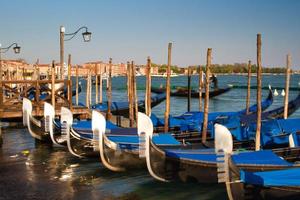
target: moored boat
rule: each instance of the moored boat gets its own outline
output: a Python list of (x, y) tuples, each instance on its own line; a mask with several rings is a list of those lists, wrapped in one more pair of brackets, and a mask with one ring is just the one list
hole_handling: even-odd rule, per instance
[[(219, 154), (220, 149), (226, 153), (233, 153), (233, 146), (234, 143), (231, 134), (227, 128), (221, 125), (215, 124), (216, 131), (215, 140), (215, 148), (201, 149), (193, 149), (182, 146), (175, 148), (168, 148), (164, 149), (157, 146), (149, 136), (146, 140), (146, 157), (148, 170), (151, 175), (155, 178), (162, 181), (167, 181), (178, 180), (185, 181), (194, 180), (201, 182), (216, 183), (218, 179), (217, 176), (217, 166), (222, 155)], [(237, 150), (234, 151), (235, 153), (232, 157), (236, 162), (237, 165), (243, 169), (252, 171), (282, 169), (286, 168), (299, 167), (299, 164), (290, 162), (288, 161), (299, 161), (300, 157), (295, 157), (295, 155), (299, 155), (300, 148), (280, 148), (282, 149), (255, 151), (257, 152), (249, 151), (244, 151), (237, 153)]]
[[(228, 87), (222, 88), (214, 89), (209, 92), (209, 96), (210, 98), (215, 97), (230, 91), (232, 88), (232, 86), (230, 84)], [(184, 88), (181, 88), (179, 87), (175, 90), (173, 92), (172, 90), (170, 95), (172, 96), (181, 97), (188, 97), (188, 89)], [(164, 88), (158, 88), (152, 87), (151, 90), (152, 92), (160, 94), (161, 93), (165, 92), (167, 90)], [(199, 91), (195, 90), (191, 90), (191, 97), (194, 98), (199, 98)], [(205, 92), (202, 92), (202, 98), (206, 97), (205, 96)]]
[[(268, 171), (252, 171), (241, 169), (235, 162), (230, 154), (226, 154), (224, 160), (219, 165), (218, 171), (219, 182), (226, 182), (226, 189), (228, 196), (229, 200), (258, 199), (299, 199), (300, 193), (300, 167), (295, 168), (283, 169), (279, 169)], [(264, 159), (268, 159), (267, 157)]]

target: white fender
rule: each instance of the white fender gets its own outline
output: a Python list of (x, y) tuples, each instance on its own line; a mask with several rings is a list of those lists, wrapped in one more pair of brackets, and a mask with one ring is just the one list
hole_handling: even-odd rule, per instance
[(147, 138), (150, 137), (150, 139), (152, 139), (153, 131), (153, 125), (152, 121), (146, 114), (139, 112), (138, 113), (138, 121), (137, 128), (139, 139), (139, 156), (140, 158), (145, 157), (145, 143)]
[(50, 104), (46, 102), (44, 102), (44, 117), (48, 116), (52, 117), (53, 120), (55, 116), (55, 111), (53, 106)]
[(98, 134), (99, 136), (99, 146), (100, 158), (102, 162), (103, 165), (110, 170), (119, 172), (121, 171), (125, 171), (125, 169), (123, 168), (112, 166), (106, 159), (104, 149), (104, 141), (106, 126), (106, 122), (105, 118), (100, 112), (93, 110), (92, 113), (92, 126), (93, 134), (96, 135)]
[(293, 136), (293, 134), (290, 134), (289, 137), (289, 147), (293, 148), (296, 147)]
[(93, 110), (92, 113), (92, 128), (93, 132), (95, 130), (101, 131), (99, 132), (105, 133), (106, 125), (106, 121), (104, 117), (100, 112)]
[[(79, 155), (75, 152), (73, 150), (71, 143), (70, 128), (72, 127), (69, 127), (68, 123), (65, 128), (66, 128), (65, 132), (66, 130), (67, 145), (69, 152), (73, 155), (79, 158), (83, 158), (83, 156)], [(64, 123), (66, 123), (65, 121)]]
[(285, 96), (285, 90), (283, 89), (281, 93), (281, 96)]
[(224, 126), (219, 124), (215, 124), (214, 126), (215, 130), (215, 152), (217, 153), (221, 150), (225, 151), (224, 152), (224, 153), (231, 154), (233, 150), (233, 141), (232, 136), (229, 130)]
[(33, 117), (32, 116), (32, 103), (29, 99), (25, 98), (23, 98), (23, 103), (22, 107), (23, 113), (23, 124), (28, 126), (28, 130), (32, 137), (36, 139), (41, 140), (41, 136), (37, 135), (32, 129), (31, 125), (30, 124), (30, 120), (32, 120), (37, 126), (41, 127), (41, 122)]
[(278, 96), (279, 95), (277, 89), (275, 89), (274, 92), (274, 96)]
[(71, 126), (73, 123), (73, 115), (71, 111), (67, 108), (65, 107), (61, 107), (61, 123), (65, 122), (63, 121), (67, 122), (67, 125)]
[(45, 132), (49, 132), (50, 136), (51, 139), (54, 144), (62, 146), (63, 145), (58, 144), (54, 138), (53, 121), (55, 117), (55, 111), (54, 107), (50, 104), (46, 102), (44, 102), (44, 110), (45, 126)]
[(137, 128), (139, 137), (142, 134), (146, 134), (146, 135), (151, 137), (152, 139), (153, 129), (153, 124), (151, 120), (146, 114), (139, 112), (138, 113), (138, 123)]
[(23, 98), (22, 113), (23, 111), (23, 124), (24, 126), (28, 125), (27, 122), (29, 120), (27, 120), (29, 113), (31, 116), (32, 112), (32, 103), (29, 99), (25, 98)]
[[(145, 138), (145, 154), (148, 171), (152, 177), (160, 181), (164, 182), (168, 182), (169, 181), (165, 179), (157, 175), (156, 175), (151, 166), (150, 144), (151, 139), (152, 141), (153, 131), (153, 125), (151, 120), (148, 116), (143, 113), (138, 112), (138, 133), (141, 138), (143, 134)], [(140, 149), (142, 149), (144, 144), (139, 143)], [(140, 154), (142, 154), (143, 150), (140, 150)], [(140, 156), (141, 157), (144, 155)]]

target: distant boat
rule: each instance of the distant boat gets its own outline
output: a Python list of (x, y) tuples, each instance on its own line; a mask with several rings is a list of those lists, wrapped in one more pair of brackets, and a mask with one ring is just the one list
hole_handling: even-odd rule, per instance
[[(157, 77), (161, 77), (166, 78), (167, 77), (167, 73), (166, 72), (162, 74), (154, 74), (150, 76)], [(172, 71), (170, 75), (170, 77), (177, 77), (178, 75), (179, 74), (175, 73)]]
[[(221, 88), (215, 89), (209, 92), (209, 97), (211, 97), (211, 98), (222, 94), (227, 92), (231, 90), (232, 86), (233, 85), (229, 85), (229, 86), (225, 88)], [(178, 87), (175, 91), (171, 91), (171, 96), (184, 97), (188, 97), (188, 92), (187, 88), (183, 88)], [(160, 93), (164, 93), (166, 90), (164, 87), (160, 88), (152, 87), (151, 90), (152, 92), (160, 94)], [(199, 98), (199, 91), (193, 90), (191, 90), (191, 97), (194, 98)], [(202, 98), (205, 98), (205, 93), (203, 90), (202, 94)]]

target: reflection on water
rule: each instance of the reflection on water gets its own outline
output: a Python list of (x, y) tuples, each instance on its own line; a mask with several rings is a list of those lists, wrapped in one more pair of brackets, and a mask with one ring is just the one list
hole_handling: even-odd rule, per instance
[[(226, 199), (226, 192), (224, 186), (215, 184), (211, 185), (206, 184), (188, 183), (163, 183), (156, 181), (144, 170), (132, 171), (121, 173), (112, 172), (104, 168), (98, 160), (80, 159), (72, 156), (66, 149), (58, 147), (53, 147), (41, 144), (36, 144), (25, 128), (4, 128), (2, 131), (4, 144), (0, 150), (0, 199), (117, 199), (207, 199)], [(226, 111), (239, 110), (245, 107), (245, 102), (246, 90), (240, 89), (235, 89), (210, 101), (210, 111)], [(172, 114), (180, 114), (186, 110), (186, 99), (171, 97), (171, 108)], [(219, 81), (220, 85), (230, 83), (234, 83), (242, 85), (246, 84), (245, 77), (241, 76), (220, 76)], [(264, 85), (270, 83), (275, 86), (284, 86), (284, 77), (272, 78), (271, 76), (264, 79)], [(126, 92), (125, 90), (116, 90), (113, 97), (114, 101), (121, 100)], [(154, 113), (162, 116), (164, 109), (164, 102), (152, 110)], [(275, 98), (271, 109), (282, 105), (283, 97), (279, 96)], [(114, 79), (114, 87), (123, 87), (124, 77)], [(177, 85), (184, 85), (185, 81), (185, 77), (179, 77), (171, 81), (176, 81)], [(198, 100), (196, 99), (192, 101), (192, 110), (197, 110)], [(166, 80), (154, 78), (154, 85), (158, 85)], [(292, 76), (292, 85), (296, 85), (298, 81), (298, 76)], [(251, 102), (255, 103), (255, 90), (251, 90)], [(290, 98), (296, 97), (297, 92), (290, 91)], [(142, 77), (138, 77), (138, 81), (141, 85), (145, 79)], [(139, 90), (139, 98), (143, 98), (143, 91)], [(300, 117), (299, 110), (292, 117)], [(84, 92), (80, 94), (80, 98), (84, 100)], [(264, 91), (263, 96), (266, 97), (268, 91)], [(197, 80), (193, 78), (195, 86)]]
[(226, 194), (222, 185), (204, 185), (192, 183), (161, 183), (155, 180), (147, 173), (146, 169), (142, 170), (119, 173), (112, 172), (103, 167), (97, 159), (92, 160), (88, 159), (79, 159), (71, 155), (66, 149), (58, 147), (53, 147), (42, 144), (36, 144), (29, 134), (26, 129), (10, 129), (3, 129), (3, 133), (4, 144), (0, 154), (0, 175), (5, 173), (6, 179), (0, 179), (0, 191), (5, 191), (5, 195), (0, 197), (7, 197), (17, 199), (97, 199), (179, 199), (187, 198), (190, 199), (201, 199), (201, 197), (208, 199), (223, 199)]

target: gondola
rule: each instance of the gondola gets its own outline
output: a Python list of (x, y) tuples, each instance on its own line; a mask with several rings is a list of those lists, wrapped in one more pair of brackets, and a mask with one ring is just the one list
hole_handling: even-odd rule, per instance
[[(139, 134), (146, 132), (152, 135), (153, 129), (151, 122), (151, 128), (146, 124), (149, 124), (150, 118), (139, 112), (138, 118), (139, 128), (123, 128), (117, 127), (109, 122), (106, 122), (102, 114), (97, 111), (93, 110), (92, 115), (92, 121), (85, 130), (76, 128), (72, 125), (73, 121), (72, 114), (69, 109), (62, 107), (61, 114), (62, 112), (62, 132), (66, 134), (68, 150), (75, 156), (80, 158), (85, 157), (99, 157), (99, 147), (105, 151), (100, 151), (100, 155), (104, 165), (109, 166), (125, 164), (129, 161), (130, 165), (134, 162), (138, 167), (139, 163), (146, 163), (139, 159)], [(155, 136), (156, 140), (160, 146), (164, 144), (164, 136), (159, 137)], [(129, 153), (127, 154), (122, 154), (122, 150)], [(115, 171), (122, 171), (121, 169), (117, 170), (115, 166)], [(117, 159), (114, 158), (116, 155)]]
[[(129, 103), (127, 102), (112, 102), (111, 105), (111, 110), (112, 114), (122, 116), (128, 117), (129, 113)], [(151, 97), (151, 107), (154, 107), (164, 101), (166, 97), (165, 93), (161, 93)], [(103, 102), (105, 103), (99, 103), (92, 106), (92, 109), (94, 109), (102, 112), (107, 111), (107, 102)], [(138, 109), (139, 111), (144, 112), (145, 110), (145, 102), (144, 100), (140, 100), (139, 102), (138, 100)]]
[[(117, 171), (121, 171), (131, 167), (136, 167), (139, 165), (136, 165), (137, 161), (141, 162), (143, 159), (139, 158), (136, 154), (138, 153), (139, 147), (139, 136), (135, 135), (128, 136), (124, 135), (115, 137), (109, 137), (104, 134), (98, 137), (103, 144), (100, 148), (100, 155), (102, 151), (102, 160), (106, 161), (103, 163), (108, 163), (108, 168)], [(178, 148), (178, 147), (186, 149), (188, 152), (189, 150), (193, 151), (201, 149), (207, 149), (208, 147), (207, 145), (199, 144), (187, 145), (183, 147), (179, 141), (174, 138), (176, 134), (171, 135), (169, 134), (159, 134), (160, 138), (164, 138), (164, 145), (158, 142), (156, 137), (154, 143), (160, 148), (172, 147)], [(294, 127), (289, 130), (286, 127), (293, 124), (299, 124), (300, 120), (290, 119), (280, 123), (282, 129), (277, 132), (285, 130), (285, 134), (287, 134), (287, 131), (292, 132), (297, 129), (300, 130), (300, 127)], [(132, 162), (120, 159), (124, 157), (128, 157), (133, 156), (136, 160), (136, 162)], [(189, 141), (189, 135), (182, 136), (186, 141)], [(241, 144), (235, 141), (235, 148), (239, 147)], [(266, 129), (266, 135), (274, 138), (274, 136), (270, 136)], [(282, 135), (280, 135), (280, 140), (283, 140)], [(265, 128), (268, 124), (262, 126)], [(207, 152), (212, 152), (211, 150)], [(201, 152), (204, 150), (200, 150)]]
[[(27, 98), (23, 98), (22, 113), (23, 111), (23, 125), (28, 127), (28, 130), (31, 136), (38, 141), (44, 143), (52, 143), (60, 145), (66, 145), (66, 136), (61, 133), (61, 121), (55, 119), (55, 111), (52, 105), (46, 102), (44, 102), (44, 113), (43, 117), (39, 118), (37, 118), (32, 115), (32, 102), (28, 99)], [(74, 125), (74, 128), (82, 127), (87, 126), (85, 125), (90, 123), (85, 121), (80, 121), (80, 122)], [(61, 120), (64, 120), (64, 117), (62, 116)], [(85, 128), (89, 130), (89, 127)], [(79, 130), (84, 129), (83, 127)]]
[[(54, 132), (59, 136), (60, 134), (60, 126), (59, 121), (54, 120), (54, 110), (50, 104), (45, 103), (44, 111), (45, 111), (44, 115), (44, 119), (38, 119), (32, 116), (32, 105), (30, 100), (24, 98), (23, 105), (23, 118), (24, 123), (27, 123), (27, 119), (25, 119), (28, 114), (28, 119), (30, 123), (28, 123), (28, 128), (31, 135), (36, 139), (45, 142), (62, 143), (60, 142), (56, 142), (54, 136), (53, 132), (52, 138), (49, 137), (51, 136), (50, 131)], [(117, 113), (121, 114), (121, 111), (124, 112), (128, 109), (128, 104), (127, 102), (123, 104), (116, 102), (112, 104), (113, 110), (112, 108), (113, 113)], [(193, 118), (197, 117), (200, 119), (198, 115), (203, 114), (195, 111), (192, 118), (191, 113), (187, 113), (179, 118), (185, 119), (185, 123), (192, 123), (187, 119), (193, 119), (195, 125), (195, 121)], [(271, 105), (273, 101), (272, 91), (270, 90), (268, 97), (262, 104), (262, 107), (265, 109)], [(165, 94), (160, 94), (152, 98), (152, 107), (165, 99)], [(140, 105), (139, 110), (140, 108), (142, 112), (144, 108), (144, 102), (140, 100)], [(249, 110), (251, 112), (255, 112), (256, 108), (256, 105), (252, 105)], [(47, 120), (48, 127), (45, 128), (46, 117), (51, 120)], [(85, 122), (82, 122), (83, 123), (77, 124), (77, 128), (83, 125), (83, 127)], [(245, 110), (242, 110), (237, 113), (241, 114), (245, 113)], [(218, 113), (212, 114), (216, 117), (222, 114)], [(105, 107), (98, 107), (99, 110), (105, 110)], [(199, 127), (200, 123), (196, 122), (196, 127)], [(184, 125), (179, 124), (181, 128), (182, 129)], [(51, 116), (46, 113), (52, 113)], [(155, 125), (160, 127), (160, 124)], [(156, 120), (153, 117), (152, 120)], [(91, 122), (86, 122), (87, 124)], [(51, 125), (50, 129), (48, 128)], [(227, 113), (228, 115), (231, 113)]]
[[(80, 127), (85, 127), (84, 130), (85, 128), (84, 132), (89, 132), (91, 135), (91, 121), (85, 121), (81, 122), (76, 123), (78, 124), (72, 124), (73, 128), (74, 135), (79, 134), (81, 132)], [(273, 98), (272, 94), (271, 89), (268, 97), (262, 104), (263, 108), (266, 108), (272, 103), (273, 99)], [(120, 128), (115, 125), (109, 122), (107, 122), (108, 129), (115, 129)], [(250, 112), (254, 112), (256, 108), (256, 105), (254, 105), (250, 107)], [(245, 113), (245, 110), (243, 110), (238, 113)], [(56, 126), (56, 128), (58, 128), (57, 123), (52, 126)], [(57, 143), (54, 139), (53, 143)], [(52, 136), (52, 138), (55, 138), (55, 136)], [(76, 127), (74, 127), (74, 125), (78, 126)], [(55, 123), (55, 122), (56, 121), (52, 122)], [(76, 138), (79, 139), (81, 138)], [(59, 133), (58, 135), (60, 135)], [(87, 139), (86, 137), (85, 139)], [(123, 130), (124, 132), (124, 129)]]
[[(61, 132), (61, 120), (55, 120), (55, 114), (54, 109), (49, 103), (45, 102), (44, 107), (44, 116), (41, 118), (37, 118), (32, 115), (32, 104), (30, 100), (26, 98), (23, 98), (23, 124), (28, 126), (28, 129), (32, 137), (42, 142), (49, 143), (59, 144), (66, 143), (66, 138), (63, 142), (60, 140), (66, 136), (60, 138)], [(91, 122), (83, 120), (84, 121), (78, 121), (75, 123), (73, 123), (73, 128), (77, 131), (81, 132), (81, 129), (86, 129), (82, 131), (85, 132), (89, 130), (90, 134), (92, 132), (91, 127)], [(126, 101), (124, 104), (119, 102), (113, 102), (112, 106), (114, 110), (112, 109), (113, 113), (117, 113), (125, 115), (125, 111), (128, 110), (128, 104)], [(165, 94), (160, 94), (152, 97), (152, 107), (158, 104), (165, 99)], [(145, 104), (141, 100), (139, 104), (139, 109), (143, 110)], [(111, 128), (117, 128), (117, 126), (112, 124), (108, 122)], [(105, 106), (100, 109), (102, 111), (106, 111)], [(100, 108), (98, 107), (97, 111)]]
[[(179, 146), (176, 148), (168, 148), (164, 149), (157, 146), (150, 137), (146, 137), (146, 158), (148, 171), (153, 177), (161, 181), (170, 181), (175, 180), (188, 181), (190, 180), (207, 183), (216, 183), (218, 179), (217, 176), (217, 170), (218, 160), (222, 158), (222, 154), (218, 154), (220, 150), (224, 151), (226, 153), (232, 153), (234, 144), (232, 135), (228, 129), (222, 125), (216, 124), (215, 127), (215, 148), (199, 149), (192, 149), (189, 147)], [(267, 150), (252, 152), (254, 151), (242, 151), (232, 156), (238, 166), (243, 169), (252, 171), (282, 169), (296, 167), (300, 167), (295, 161), (300, 161), (300, 148), (288, 148), (281, 148), (273, 150)], [(289, 162), (292, 161), (296, 163)]]
[[(227, 92), (231, 90), (232, 88), (232, 86), (230, 84), (228, 87), (215, 89), (209, 92), (209, 97), (211, 98), (217, 96), (218, 96)], [(184, 88), (178, 88), (174, 91), (171, 91), (171, 96), (182, 97), (188, 97), (188, 89)], [(159, 94), (164, 92), (167, 90), (164, 88), (159, 88), (151, 87), (151, 91)], [(194, 98), (199, 98), (199, 91), (193, 90), (191, 90), (191, 97)], [(202, 98), (206, 97), (205, 96), (205, 92), (202, 92)]]
[[(201, 132), (203, 120), (203, 112), (187, 112), (179, 116), (169, 116), (169, 127), (170, 131), (178, 131), (178, 130), (182, 132), (184, 131), (193, 132)], [(243, 109), (239, 111), (235, 112), (217, 112), (209, 113), (208, 117), (209, 125), (213, 124), (213, 122), (219, 119), (225, 119), (231, 116), (241, 117), (246, 120), (248, 115), (253, 115), (253, 117), (256, 113), (257, 107), (257, 105), (255, 104), (251, 106), (250, 105), (248, 114), (246, 114), (246, 109)], [(152, 113), (151, 118), (155, 128), (155, 132), (159, 132), (164, 129), (164, 119), (161, 119)], [(262, 109), (263, 110), (267, 109), (268, 107), (272, 105), (273, 101), (273, 93), (271, 87), (269, 87), (269, 93), (266, 99), (261, 103)], [(214, 128), (211, 125), (209, 129), (210, 129)], [(273, 111), (271, 115), (274, 115)], [(278, 112), (277, 109), (276, 112)]]
[(222, 161), (219, 165), (219, 182), (226, 182), (226, 189), (228, 196), (229, 200), (242, 200), (246, 199), (250, 200), (261, 199), (299, 199), (300, 195), (300, 168), (279, 169), (268, 171), (250, 171), (242, 169), (238, 166), (232, 158), (230, 154), (226, 154), (224, 162)]
[[(252, 113), (248, 115), (222, 115), (218, 116), (214, 121), (209, 119), (208, 128), (208, 135), (210, 138), (206, 145), (212, 146), (208, 144), (214, 141), (210, 140), (214, 138), (214, 129), (213, 127), (214, 123), (222, 124), (229, 128), (234, 137), (235, 141), (242, 141), (241, 144), (243, 146), (248, 146), (254, 143), (252, 139), (254, 136), (256, 128), (256, 123), (257, 115), (256, 113)], [(263, 112), (261, 116), (262, 121), (263, 124), (268, 123), (264, 127), (271, 129), (272, 121), (269, 120), (274, 119), (273, 124), (273, 128), (277, 128), (280, 124), (279, 125), (280, 121), (275, 120), (278, 119), (283, 118), (284, 108), (285, 107), (281, 106), (272, 110)], [(278, 134), (281, 134), (281, 139), (278, 139), (277, 142), (272, 139), (277, 139), (273, 135), (269, 136), (265, 134), (262, 141), (264, 146), (268, 149), (268, 142), (272, 142), (271, 143), (269, 148), (274, 148), (274, 144), (277, 143), (277, 147), (283, 146), (287, 144), (287, 139), (283, 137), (286, 135), (282, 134), (285, 128), (283, 126), (282, 132), (278, 131)], [(294, 113), (300, 106), (300, 91), (296, 98), (288, 102), (288, 116)], [(192, 134), (194, 135), (188, 134), (190, 135), (189, 142), (197, 143), (201, 142), (201, 134)], [(181, 139), (186, 138), (186, 134), (181, 135), (177, 135), (175, 139), (183, 140)], [(300, 126), (297, 123), (293, 125), (298, 128)], [(288, 122), (293, 123), (293, 119)]]
[(45, 142), (51, 142), (50, 136), (49, 132), (45, 129), (45, 121), (34, 117), (32, 114), (32, 103), (29, 99), (25, 98), (23, 98), (23, 103), (22, 107), (23, 113), (23, 125), (28, 127), (28, 130), (31, 136), (38, 141)]
[[(127, 170), (131, 168), (140, 168), (145, 167), (145, 163), (146, 164), (144, 155), (142, 155), (144, 151), (144, 135), (153, 135), (153, 126), (150, 118), (146, 115), (142, 113), (138, 112), (138, 124), (137, 133), (132, 132), (134, 134), (126, 135), (118, 133), (118, 130), (113, 130), (107, 134), (103, 129), (105, 126), (105, 118), (98, 111), (93, 111), (93, 116), (92, 123), (98, 125), (93, 127), (93, 134), (95, 135), (99, 134), (99, 145), (100, 157), (103, 165), (109, 169), (113, 171), (123, 171)], [(152, 137), (160, 147), (171, 146), (180, 144), (180, 143), (168, 134), (156, 134)], [(119, 130), (126, 132), (130, 132), (126, 128)]]
[[(108, 163), (112, 166), (108, 167), (117, 171), (119, 170), (123, 170), (126, 168), (131, 168), (128, 166), (132, 166), (136, 167), (138, 165), (130, 165), (135, 162), (126, 162), (126, 158), (121, 165), (121, 160), (123, 160), (118, 157), (135, 157), (140, 163), (142, 159), (138, 159), (137, 155), (137, 151), (139, 146), (139, 137), (137, 131), (124, 129), (120, 128), (113, 127), (108, 129), (111, 131), (121, 130), (123, 133), (122, 135), (118, 134), (114, 137), (110, 132), (99, 137), (100, 141), (103, 141), (103, 145), (100, 149), (100, 153), (104, 152), (105, 156), (103, 159), (109, 160), (103, 163)], [(166, 144), (172, 144), (169, 146), (176, 146), (180, 144), (180, 142), (176, 140), (171, 136), (167, 134), (162, 134), (166, 139)], [(71, 137), (77, 136), (76, 140), (80, 140), (81, 134), (77, 131), (73, 129), (70, 133)], [(193, 148), (208, 148), (200, 144), (198, 145), (193, 145)], [(82, 138), (85, 143), (90, 139), (90, 145), (94, 142), (89, 138)], [(188, 141), (189, 136), (188, 135), (184, 138)], [(165, 145), (159, 144), (160, 147)], [(113, 160), (117, 161), (114, 164)], [(84, 154), (83, 151), (81, 154)], [(109, 157), (109, 159), (106, 158)]]
[[(98, 142), (92, 138), (96, 135), (91, 133), (92, 122), (87, 122), (86, 125), (87, 127), (89, 123), (89, 129), (91, 130), (80, 131), (77, 127), (77, 129), (72, 126), (74, 125), (70, 125), (68, 130), (70, 141), (68, 144), (69, 151), (74, 155), (78, 157), (85, 157), (85, 156), (89, 157), (98, 156), (98, 152), (93, 150), (95, 148), (91, 148), (97, 143), (94, 142)], [(134, 144), (138, 145), (138, 139), (137, 133), (139, 132), (132, 130), (134, 129), (126, 129), (118, 127), (109, 122), (106, 122), (107, 129), (111, 131), (109, 134), (111, 137), (111, 132), (122, 132), (124, 136), (120, 136), (120, 134), (117, 134), (119, 140), (114, 142), (119, 144), (121, 139), (123, 139), (128, 142), (127, 147), (129, 144), (129, 146), (134, 143)], [(267, 98), (263, 104), (266, 107), (272, 103), (273, 99), (272, 93), (271, 90), (268, 98)], [(253, 110), (257, 107), (255, 105), (251, 107), (251, 110)], [(116, 144), (114, 145), (106, 145), (105, 143), (104, 147), (109, 146), (116, 146)], [(76, 143), (77, 145), (76, 151), (73, 147), (74, 147)], [(126, 134), (131, 136), (129, 137), (124, 137)], [(87, 148), (82, 147), (82, 148), (78, 146), (86, 146)], [(71, 112), (66, 112), (71, 116)], [(189, 136), (184, 137), (188, 140)], [(136, 142), (130, 142), (131, 139)], [(106, 137), (105, 141), (109, 141)], [(110, 141), (111, 144), (115, 141)], [(106, 136), (107, 135), (102, 136), (105, 138)], [(126, 147), (126, 144), (122, 146)], [(241, 113), (245, 111), (240, 111)], [(84, 132), (86, 134), (81, 134)], [(64, 113), (63, 111), (60, 113)], [(175, 141), (174, 139), (173, 142)]]

